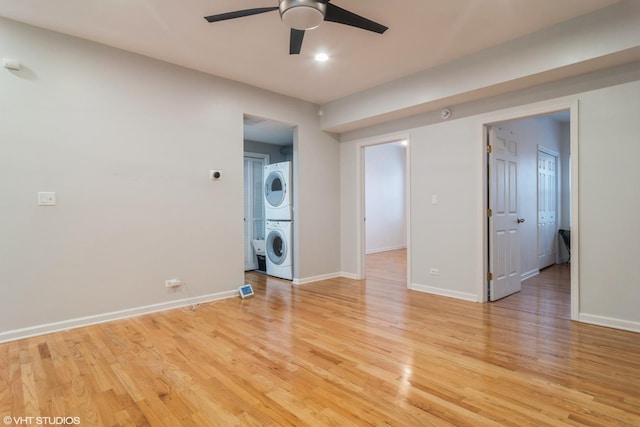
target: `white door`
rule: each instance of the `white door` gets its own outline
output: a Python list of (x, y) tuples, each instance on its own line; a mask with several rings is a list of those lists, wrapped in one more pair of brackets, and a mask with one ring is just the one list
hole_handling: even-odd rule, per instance
[(556, 222), (557, 214), (557, 182), (556, 178), (557, 162), (557, 157), (540, 149), (538, 152), (538, 260), (539, 258), (538, 267), (541, 269), (556, 263), (556, 244), (557, 226)]
[(518, 157), (518, 142), (514, 134), (499, 127), (495, 126), (489, 128), (489, 258), (489, 300), (494, 301), (521, 290), (520, 251), (518, 225), (525, 220), (518, 217), (518, 196), (517, 191)]
[(265, 226), (264, 201), (262, 187), (264, 166), (268, 163), (267, 155), (253, 154), (244, 156), (244, 257), (245, 271), (250, 270), (254, 270), (258, 268), (257, 259), (252, 242), (255, 239), (265, 239)]

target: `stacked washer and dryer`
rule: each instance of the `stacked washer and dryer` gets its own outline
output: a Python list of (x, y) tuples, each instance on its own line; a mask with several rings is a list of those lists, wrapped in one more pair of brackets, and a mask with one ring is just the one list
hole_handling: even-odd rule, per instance
[(277, 277), (292, 280), (293, 274), (292, 249), (292, 206), (291, 161), (265, 165), (264, 178), (265, 221), (266, 270), (267, 274)]

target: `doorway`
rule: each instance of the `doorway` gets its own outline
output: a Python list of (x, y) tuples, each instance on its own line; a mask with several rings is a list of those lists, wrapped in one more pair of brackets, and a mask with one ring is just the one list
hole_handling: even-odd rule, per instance
[[(296, 126), (274, 120), (251, 115), (244, 115), (243, 121), (244, 169), (244, 249), (245, 271), (255, 270), (266, 272), (266, 234), (267, 222), (264, 195), (265, 166), (275, 163), (288, 162), (295, 168), (295, 156), (294, 143)], [(293, 247), (293, 235), (287, 243), (289, 247)], [(295, 203), (295, 193), (293, 193), (293, 203)], [(296, 268), (294, 263), (291, 268)], [(295, 187), (294, 181), (291, 187)]]
[[(359, 176), (361, 197), (359, 207), (362, 220), (359, 224), (359, 261), (358, 276), (362, 279), (373, 275), (401, 280), (409, 287), (409, 251), (408, 247), (409, 233), (409, 170), (408, 138), (401, 137), (379, 141), (372, 141), (361, 144), (359, 160), (360, 170)], [(398, 264), (407, 271), (397, 275)], [(375, 262), (374, 273), (368, 267)]]
[(573, 224), (569, 200), (572, 200), (570, 169), (572, 148), (577, 147), (577, 140), (572, 137), (571, 108), (561, 111), (521, 117), (484, 125), (487, 145), (487, 233), (487, 266), (486, 301), (494, 301), (520, 291), (522, 281), (539, 274), (542, 269), (561, 262), (562, 243), (558, 235), (558, 229), (569, 229)]

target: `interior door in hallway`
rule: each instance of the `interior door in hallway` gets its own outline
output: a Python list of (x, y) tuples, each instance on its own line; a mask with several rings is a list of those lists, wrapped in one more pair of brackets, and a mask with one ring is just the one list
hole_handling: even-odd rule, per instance
[(494, 301), (521, 290), (520, 251), (518, 225), (525, 220), (518, 217), (518, 185), (517, 181), (518, 167), (518, 142), (514, 133), (496, 126), (490, 126), (489, 131), (489, 223), (489, 300)]
[(544, 268), (556, 263), (557, 209), (557, 156), (540, 149), (538, 152), (538, 263), (539, 269)]

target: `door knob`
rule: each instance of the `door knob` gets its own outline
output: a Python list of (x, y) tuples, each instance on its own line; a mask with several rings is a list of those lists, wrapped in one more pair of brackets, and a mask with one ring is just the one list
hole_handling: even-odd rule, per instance
[(518, 218), (517, 221), (517, 223), (524, 223), (525, 221), (525, 219), (523, 218)]

